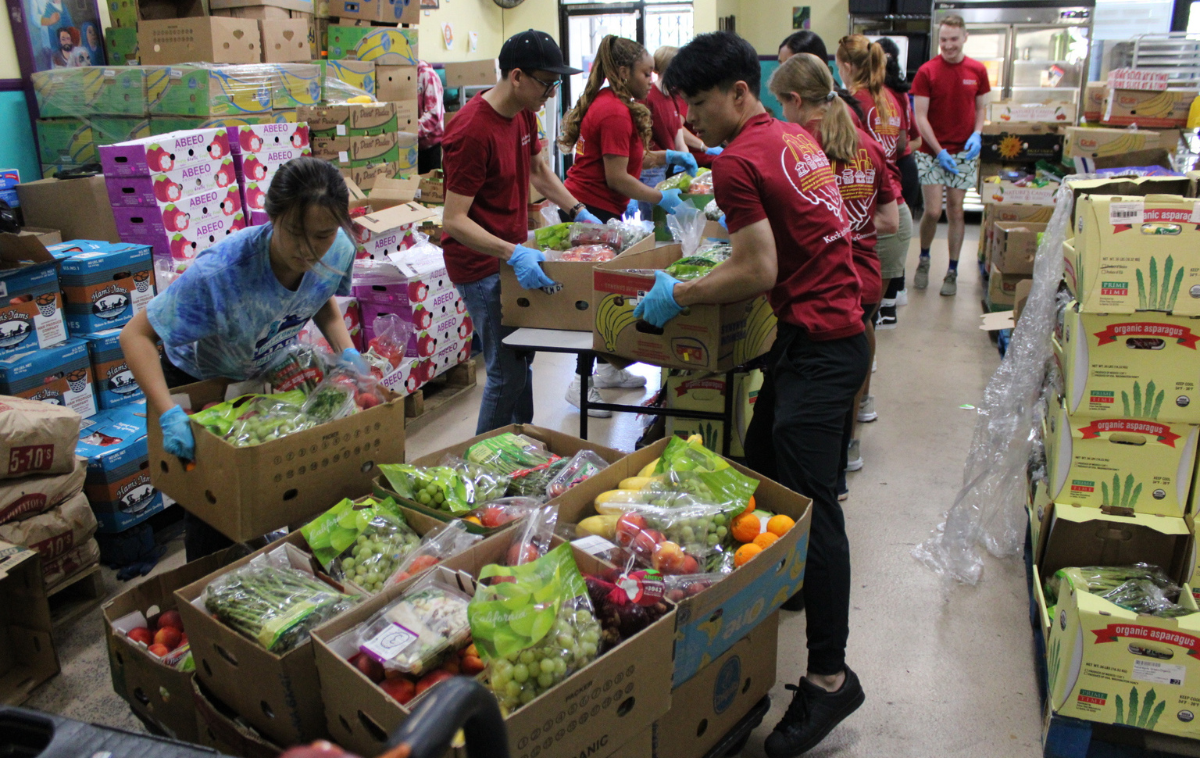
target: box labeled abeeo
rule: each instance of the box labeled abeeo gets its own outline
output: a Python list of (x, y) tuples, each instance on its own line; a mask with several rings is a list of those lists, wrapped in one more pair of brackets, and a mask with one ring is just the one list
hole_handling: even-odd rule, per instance
[(106, 176), (151, 176), (157, 173), (165, 173), (180, 168), (208, 163), (219, 164), (230, 152), (227, 132), (223, 129), (205, 129), (171, 133), (100, 147), (100, 160)]

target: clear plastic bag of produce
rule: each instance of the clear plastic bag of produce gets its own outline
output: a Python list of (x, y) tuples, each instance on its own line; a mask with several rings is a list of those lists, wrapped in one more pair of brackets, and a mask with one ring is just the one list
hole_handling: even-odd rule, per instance
[(655, 570), (631, 567), (617, 569), (604, 576), (585, 574), (585, 580), (591, 600), (602, 628), (602, 651), (608, 649), (640, 632), (667, 613), (669, 608), (664, 599), (666, 591), (665, 577)]
[(685, 172), (674, 175), (658, 183), (655, 188), (661, 191), (669, 189), (678, 189), (687, 194), (701, 194), (692, 191), (691, 187), (696, 181), (701, 181), (701, 187), (707, 187), (707, 191), (703, 194), (712, 194), (711, 176), (707, 179), (701, 178), (711, 174), (709, 168), (699, 168), (694, 177)]
[(483, 527), (489, 529), (495, 529), (528, 516), (532, 510), (541, 506), (545, 502), (542, 497), (505, 497), (492, 500), (478, 507), (466, 514), (464, 518), (473, 518)]
[(544, 449), (541, 443), (527, 437), (506, 432), (478, 442), (467, 451), (467, 460), (511, 477), (511, 482), (507, 494), (511, 496), (540, 496), (545, 494), (545, 488), (566, 462), (559, 456)]
[(381, 464), (379, 468), (397, 494), (415, 503), (454, 514), (465, 514), (477, 505), (504, 496), (511, 479), (480, 465), (449, 456), (440, 466), (424, 467), (407, 464)]
[(609, 261), (616, 257), (617, 253), (612, 248), (602, 244), (581, 244), (575, 245), (564, 251), (547, 251), (546, 260), (570, 262), (587, 262), (596, 263)]
[(669, 265), (665, 271), (680, 281), (688, 281), (706, 276), (716, 267), (728, 259), (732, 251), (731, 245), (726, 242), (708, 239), (702, 241), (694, 253), (681, 258)]
[(511, 712), (528, 703), (592, 661), (599, 654), (601, 633), (585, 583), (574, 560), (571, 546), (563, 543), (535, 561), (517, 567), (485, 566), (480, 573), (476, 594), (467, 608), (474, 642), (488, 668), (489, 685), (502, 705)]
[(373, 367), (381, 372), (381, 376), (398, 368), (406, 356), (407, 347), (413, 331), (413, 323), (405, 321), (395, 314), (383, 314), (375, 317), (373, 327), (375, 336), (369, 341), (368, 350), (364, 357)]
[(608, 247), (613, 251), (621, 250), (622, 236), (618, 225), (587, 223), (576, 223), (570, 224), (569, 235), (571, 246), (590, 245), (603, 245)]
[(264, 562), (249, 564), (216, 578), (206, 587), (204, 598), (205, 608), (223, 623), (256, 642), (266, 650), (279, 654), (289, 651), (307, 641), (311, 630), (351, 607), (357, 599), (338, 592), (322, 581), (300, 570), (279, 567)]
[(514, 566), (526, 564), (538, 559), (548, 552), (557, 525), (559, 506), (549, 505), (532, 510), (520, 525), (512, 530), (513, 538), (506, 554), (505, 565)]
[(679, 602), (689, 597), (696, 595), (725, 578), (727, 574), (720, 572), (711, 572), (706, 573), (665, 576), (666, 598), (672, 602)]
[[(664, 481), (671, 482), (684, 482), (693, 477), (706, 487), (716, 502), (740, 504), (743, 510), (748, 507), (759, 482), (735, 469), (723, 457), (709, 450), (697, 441), (686, 441), (678, 437), (671, 437), (655, 469), (655, 475), (669, 474)], [(706, 495), (702, 490), (696, 489), (699, 494)]]
[(375, 615), (357, 630), (358, 646), (361, 652), (382, 664), (385, 671), (397, 671), (419, 677), (435, 665), (444, 654), (461, 646), (470, 638), (470, 626), (466, 612), (471, 598), (457, 587), (442, 580), (439, 574), (431, 574), (415, 583), (397, 599)]
[(606, 468), (610, 464), (593, 451), (587, 450), (581, 450), (569, 459), (547, 486), (545, 495), (549, 498), (558, 497), (571, 488), (590, 478)]
[(262, 377), (274, 393), (287, 392), (293, 390), (300, 390), (307, 396), (321, 383), (332, 361), (332, 355), (311, 344), (303, 342), (296, 342), (281, 351)]
[(1170, 580), (1159, 566), (1141, 563), (1132, 566), (1114, 567), (1091, 566), (1060, 569), (1044, 582), (1047, 604), (1055, 605), (1063, 591), (1062, 582), (1084, 589), (1134, 613), (1167, 618), (1186, 616), (1196, 612), (1177, 604), (1182, 588)]
[(362, 410), (367, 410), (387, 402), (387, 398), (377, 378), (369, 374), (362, 374), (346, 364), (339, 364), (329, 369), (324, 380), (309, 396), (304, 408), (304, 413), (318, 425), (345, 417)]
[(420, 545), (408, 555), (389, 579), (385, 583), (386, 587), (402, 582), (456, 554), (461, 552), (482, 539), (482, 536), (469, 533), (462, 521), (456, 520), (427, 532), (422, 539)]
[(210, 432), (235, 446), (249, 446), (271, 441), (308, 428), (314, 424), (314, 420), (304, 414), (305, 395), (300, 389), (273, 395), (245, 395), (210, 407), (193, 414), (191, 418)]
[(448, 454), (440, 461), (440, 465), (451, 468), (460, 473), (466, 489), (466, 500), (473, 505), (502, 498), (511, 482), (511, 477), (496, 472), (486, 467), (453, 455)]
[(574, 224), (570, 222), (557, 223), (535, 230), (534, 235), (536, 244), (545, 250), (566, 250), (572, 246), (570, 235)]
[(682, 252), (682, 258), (688, 258), (695, 253), (704, 237), (704, 230), (707, 220), (702, 211), (686, 204), (682, 204), (676, 208), (675, 212), (667, 215), (667, 225), (674, 239), (681, 244)]
[(707, 203), (704, 209), (704, 212), (707, 219), (713, 221), (719, 221), (724, 214), (718, 206), (714, 198)]
[(621, 514), (614, 524), (615, 543), (632, 551), (640, 562), (664, 574), (691, 574), (721, 570), (725, 562), (724, 535), (728, 535), (728, 517), (723, 506), (700, 501), (681, 493), (666, 493), (666, 497), (656, 497), (651, 493), (644, 493), (642, 503), (628, 502), (620, 504)]
[(393, 499), (387, 498), (382, 501), (369, 497), (356, 501), (345, 499), (300, 529), (314, 555), (329, 574), (339, 581), (349, 582), (367, 592), (378, 592), (403, 561), (421, 544), (421, 538), (409, 525)]
[(653, 230), (653, 222), (630, 219), (612, 219), (607, 222), (607, 225), (616, 227), (620, 233), (621, 239), (619, 251), (623, 252), (652, 234)]
[(710, 170), (704, 169), (700, 169), (685, 191), (686, 194), (699, 195), (710, 195), (714, 193), (713, 184), (713, 175)]

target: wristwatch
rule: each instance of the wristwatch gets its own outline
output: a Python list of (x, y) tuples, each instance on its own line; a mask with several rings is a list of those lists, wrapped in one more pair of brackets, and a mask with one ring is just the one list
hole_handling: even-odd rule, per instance
[(573, 206), (570, 210), (572, 220), (577, 217), (578, 213), (586, 208), (585, 203), (580, 202)]

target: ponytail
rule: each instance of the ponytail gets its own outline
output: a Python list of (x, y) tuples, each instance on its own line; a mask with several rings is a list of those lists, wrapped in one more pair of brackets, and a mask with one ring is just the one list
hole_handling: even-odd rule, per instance
[(627, 83), (619, 78), (619, 69), (626, 66), (632, 74), (634, 66), (648, 53), (644, 47), (635, 41), (607, 34), (597, 48), (597, 54), (583, 92), (576, 104), (564, 118), (559, 144), (567, 151), (573, 150), (580, 137), (581, 124), (591, 104), (599, 94), (606, 80), (611, 90), (629, 109), (635, 128), (645, 147), (649, 147), (652, 134), (652, 118), (648, 108), (636, 102), (629, 91)]
[(877, 44), (882, 48), (887, 57), (884, 82), (885, 86), (897, 93), (902, 94), (909, 91), (910, 85), (902, 75), (898, 60), (899, 48), (893, 40), (887, 37), (881, 37)]
[(848, 163), (855, 159), (859, 144), (859, 137), (846, 105), (834, 90), (834, 82), (827, 64), (811, 54), (797, 54), (786, 60), (773, 74), (769, 83), (769, 90), (778, 98), (787, 93), (792, 93), (800, 97), (802, 103), (817, 107), (822, 114), (819, 130), (824, 153), (831, 159)]
[(837, 60), (848, 64), (853, 67), (853, 81), (847, 83), (852, 90), (867, 89), (875, 103), (878, 116), (882, 123), (887, 123), (889, 119), (897, 114), (893, 113), (892, 103), (884, 89), (887, 67), (887, 56), (880, 44), (871, 42), (864, 35), (849, 35), (842, 38), (839, 42), (836, 56)]

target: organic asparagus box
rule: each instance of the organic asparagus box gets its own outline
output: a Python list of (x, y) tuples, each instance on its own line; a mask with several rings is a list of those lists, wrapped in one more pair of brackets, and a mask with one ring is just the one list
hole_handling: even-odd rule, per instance
[[(371, 479), (378, 473), (376, 463), (402, 461), (404, 454), (404, 403), (393, 398), (387, 403), (258, 445), (237, 448), (193, 423), (196, 446), (196, 465), (189, 467), (164, 451), (157, 413), (149, 414), (149, 447), (153, 483), (165, 494), (179, 502), (181, 506), (236, 541), (250, 540), (273, 530), (315, 516), (343, 498), (363, 496), (371, 491)], [(187, 409), (197, 410), (209, 403), (224, 401), (228, 381), (212, 380), (176, 388), (174, 397)]]
[(730, 304), (690, 306), (660, 329), (633, 316), (633, 312), (639, 300), (654, 288), (656, 270), (664, 269), (682, 257), (682, 247), (677, 243), (635, 253), (627, 253), (611, 261), (594, 265), (592, 306), (594, 314), (593, 343), (595, 350), (635, 361), (644, 361), (666, 367), (715, 371), (727, 371), (767, 352), (775, 339), (776, 319), (765, 295)]
[(1134, 418), (1088, 418), (1069, 415), (1060, 397), (1051, 400), (1044, 424), (1044, 436), (1051, 498), (1057, 502), (1096, 507), (1105, 506), (1128, 508), (1134, 512), (1182, 517), (1186, 508), (1196, 454), (1198, 426)]
[(1128, 566), (1138, 563), (1149, 563), (1159, 566), (1171, 580), (1186, 581), (1190, 576), (1191, 535), (1184, 519), (1159, 515), (1132, 513), (1113, 507), (1099, 508), (1050, 502), (1046, 504), (1038, 542), (1033, 544), (1035, 565), (1045, 580), (1062, 568), (1076, 566)]
[(1154, 195), (1144, 197), (1089, 195), (1077, 199), (1073, 265), (1065, 279), (1084, 313), (1132, 313), (1140, 310), (1163, 311), (1179, 316), (1200, 316), (1200, 261), (1196, 258), (1200, 244), (1200, 210), (1195, 201), (1178, 196)]

